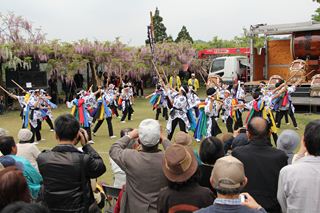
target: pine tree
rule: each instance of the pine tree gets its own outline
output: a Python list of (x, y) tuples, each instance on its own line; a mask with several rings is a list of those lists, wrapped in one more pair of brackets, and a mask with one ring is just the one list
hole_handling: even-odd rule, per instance
[(314, 12), (316, 13), (312, 15), (312, 20), (314, 21), (316, 21), (320, 22), (320, 8), (319, 8)]
[(154, 30), (155, 42), (163, 42), (167, 37), (166, 28), (164, 24), (162, 23), (163, 19), (160, 15), (159, 9), (157, 7), (153, 16), (153, 22)]
[(170, 34), (166, 39), (165, 41), (168, 42), (174, 42), (173, 38)]
[(177, 43), (181, 41), (188, 41), (192, 43), (193, 43), (193, 39), (192, 38), (187, 30), (188, 29), (184, 26), (183, 26), (176, 39), (175, 42), (177, 42)]

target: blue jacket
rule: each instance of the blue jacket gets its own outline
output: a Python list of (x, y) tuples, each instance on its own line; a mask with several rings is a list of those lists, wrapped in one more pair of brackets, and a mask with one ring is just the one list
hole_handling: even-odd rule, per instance
[(34, 168), (28, 160), (22, 157), (14, 155), (8, 155), (11, 157), (17, 162), (22, 164), (23, 168), (23, 174), (26, 179), (29, 189), (31, 194), (34, 199), (37, 198), (40, 190), (43, 179), (39, 172)]

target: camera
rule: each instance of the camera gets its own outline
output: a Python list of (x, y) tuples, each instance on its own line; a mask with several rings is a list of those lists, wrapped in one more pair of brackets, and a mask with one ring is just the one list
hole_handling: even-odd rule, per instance
[(242, 127), (244, 128), (240, 128), (239, 131), (239, 133), (246, 133), (247, 129), (246, 131), (246, 128)]

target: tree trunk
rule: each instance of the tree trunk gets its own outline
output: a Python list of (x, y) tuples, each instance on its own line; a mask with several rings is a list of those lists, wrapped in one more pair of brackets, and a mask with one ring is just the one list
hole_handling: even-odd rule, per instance
[(98, 86), (101, 86), (101, 78), (100, 80), (96, 73), (96, 64), (94, 62), (90, 61), (89, 64), (90, 64), (90, 68), (92, 73), (92, 81), (93, 89), (96, 90), (97, 90)]
[[(3, 79), (3, 75), (2, 64), (3, 64), (0, 58), (0, 85), (5, 88), (7, 87), (4, 85)], [(5, 105), (7, 108), (8, 102), (6, 97), (6, 93), (4, 91), (0, 90), (0, 95), (3, 95), (5, 98)]]
[(88, 61), (87, 66), (87, 89), (89, 89), (92, 83), (90, 81), (90, 74), (89, 76), (90, 69), (90, 65)]

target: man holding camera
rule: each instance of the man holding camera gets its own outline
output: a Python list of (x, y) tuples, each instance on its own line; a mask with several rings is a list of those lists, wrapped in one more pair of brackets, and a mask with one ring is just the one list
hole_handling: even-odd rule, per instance
[[(37, 161), (40, 173), (43, 177), (43, 202), (47, 205), (51, 212), (80, 212), (88, 212), (90, 206), (95, 202), (90, 184), (90, 178), (96, 178), (102, 175), (107, 170), (102, 159), (96, 151), (88, 143), (88, 136), (86, 130), (80, 128), (79, 122), (71, 115), (68, 114), (59, 116), (55, 121), (55, 132), (58, 145), (51, 150), (45, 150), (38, 156)], [(79, 151), (76, 146), (79, 142), (81, 143), (83, 152)]]
[[(164, 152), (159, 149), (158, 146), (161, 142), (165, 150), (169, 146), (170, 142), (162, 136), (159, 122), (153, 119), (145, 119), (140, 123), (139, 128), (132, 131), (125, 136), (121, 138), (111, 146), (109, 153), (110, 156), (115, 162), (126, 174), (126, 193), (122, 196), (121, 207), (126, 213), (133, 212), (140, 212), (157, 213), (157, 200), (161, 188), (167, 186), (167, 181), (162, 170), (162, 163)], [(127, 148), (132, 139), (138, 139), (142, 149), (141, 151)]]

